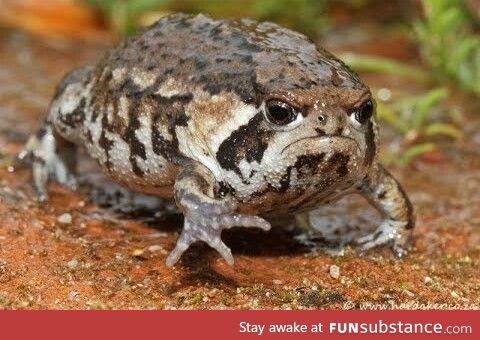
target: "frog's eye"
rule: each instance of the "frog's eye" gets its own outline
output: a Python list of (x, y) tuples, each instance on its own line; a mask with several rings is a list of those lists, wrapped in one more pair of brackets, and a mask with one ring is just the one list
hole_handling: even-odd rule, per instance
[(350, 117), (354, 120), (356, 124), (364, 125), (368, 120), (372, 117), (374, 108), (373, 104), (371, 100), (368, 100), (358, 108), (353, 111)]
[(289, 124), (295, 121), (299, 115), (299, 111), (294, 108), (286, 103), (278, 100), (271, 100), (266, 103), (265, 112), (266, 117), (269, 122), (279, 126), (284, 126)]

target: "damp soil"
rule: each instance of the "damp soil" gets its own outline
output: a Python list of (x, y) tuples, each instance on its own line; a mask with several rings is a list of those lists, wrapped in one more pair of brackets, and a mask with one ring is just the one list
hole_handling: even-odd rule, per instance
[[(396, 260), (388, 249), (378, 249), (362, 255), (348, 246), (340, 257), (313, 250), (304, 240), (306, 235), (298, 227), (275, 228), (268, 233), (237, 228), (224, 233), (224, 240), (232, 249), (236, 262), (231, 268), (212, 250), (203, 244), (193, 245), (172, 270), (163, 263), (181, 231), (182, 217), (177, 215), (160, 216), (151, 205), (130, 206), (125, 212), (107, 205), (87, 187), (77, 193), (55, 184), (50, 185), (51, 201), (40, 206), (34, 199), (28, 170), (13, 167), (13, 159), (28, 135), (39, 126), (56, 84), (64, 73), (74, 67), (97, 59), (106, 46), (66, 41), (50, 43), (18, 33), (2, 31), (0, 35), (0, 308), (13, 309), (328, 309), (373, 308), (480, 308), (480, 119), (478, 103), (465, 118), (465, 142), (441, 142), (441, 153), (430, 154), (405, 168), (391, 168), (413, 201), (417, 214), (414, 248), (404, 260)], [(331, 216), (337, 225), (371, 228), (379, 220), (361, 199), (351, 197), (325, 210), (325, 216)], [(384, 150), (394, 149), (400, 140), (384, 126), (381, 144)], [(396, 85), (397, 79), (367, 76), (368, 83), (377, 87)], [(86, 180), (96, 172), (95, 166), (82, 158)]]

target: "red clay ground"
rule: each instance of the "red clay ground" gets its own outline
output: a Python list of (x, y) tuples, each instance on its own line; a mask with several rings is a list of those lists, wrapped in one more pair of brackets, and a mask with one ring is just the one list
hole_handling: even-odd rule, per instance
[[(23, 35), (2, 32), (0, 40), (0, 307), (8, 309), (142, 309), (146, 308), (217, 309), (327, 309), (386, 307), (391, 308), (480, 308), (480, 151), (480, 117), (476, 106), (476, 119), (469, 119), (466, 129), (468, 143), (445, 145), (444, 157), (417, 162), (413, 168), (392, 170), (405, 186), (417, 210), (416, 244), (411, 254), (404, 261), (395, 261), (388, 250), (377, 250), (360, 257), (350, 248), (343, 257), (332, 257), (325, 254), (312, 252), (292, 237), (299, 232), (278, 228), (268, 233), (239, 229), (225, 233), (224, 238), (233, 251), (236, 261), (235, 267), (229, 267), (208, 247), (201, 244), (192, 247), (173, 270), (163, 265), (167, 254), (174, 246), (181, 224), (181, 217), (147, 223), (142, 219), (113, 214), (109, 209), (93, 205), (85, 194), (74, 193), (56, 185), (51, 185), (51, 202), (43, 206), (36, 204), (29, 184), (30, 176), (27, 170), (10, 171), (13, 158), (28, 134), (38, 126), (56, 83), (64, 72), (81, 63), (96, 59), (103, 47), (64, 43), (45, 46)], [(342, 216), (341, 223), (360, 223), (368, 225), (369, 221), (353, 212)], [(59, 222), (59, 216), (69, 213), (73, 221)], [(331, 265), (339, 266), (339, 276), (330, 274)]]

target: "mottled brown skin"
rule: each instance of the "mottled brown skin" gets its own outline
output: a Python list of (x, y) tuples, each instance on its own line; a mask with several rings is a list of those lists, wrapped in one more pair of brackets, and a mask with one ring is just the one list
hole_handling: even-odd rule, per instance
[(305, 36), (271, 23), (259, 23), (246, 19), (237, 21), (215, 20), (205, 16), (173, 15), (165, 18), (111, 50), (95, 65), (87, 65), (69, 74), (59, 85), (41, 133), (31, 138), (22, 156), (31, 155), (34, 183), (41, 198), (46, 198), (45, 185), (50, 177), (74, 187), (74, 164), (61, 150), (83, 144), (87, 151), (113, 179), (132, 189), (175, 200), (185, 217), (185, 225), (176, 247), (166, 261), (172, 266), (191, 243), (201, 240), (218, 250), (229, 263), (234, 263), (230, 251), (221, 240), (221, 230), (233, 226), (253, 226), (267, 230), (271, 225), (258, 215), (266, 217), (281, 214), (294, 214), (338, 199), (346, 194), (357, 192), (363, 194), (386, 218), (376, 232), (360, 240), (364, 250), (387, 243), (401, 256), (409, 240), (413, 223), (413, 209), (401, 187), (377, 162), (377, 127), (370, 91), (349, 68), (325, 50), (318, 48)]

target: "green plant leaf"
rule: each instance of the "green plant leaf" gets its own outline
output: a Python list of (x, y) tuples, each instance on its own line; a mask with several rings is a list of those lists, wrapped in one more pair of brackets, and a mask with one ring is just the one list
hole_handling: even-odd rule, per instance
[(428, 152), (430, 152), (436, 150), (436, 148), (435, 144), (431, 143), (423, 143), (421, 144), (417, 144), (409, 148), (400, 155), (400, 157), (397, 162), (399, 166), (404, 167), (411, 163), (412, 160), (419, 156)]
[(463, 132), (454, 126), (450, 124), (440, 123), (435, 123), (428, 125), (425, 129), (425, 135), (431, 137), (431, 136), (440, 135), (446, 135), (456, 140), (459, 140), (463, 138)]
[(395, 75), (403, 76), (422, 82), (429, 81), (430, 77), (426, 72), (418, 68), (387, 58), (365, 55), (361, 55), (348, 53), (341, 55), (341, 59), (348, 65), (358, 71), (363, 71), (376, 72)]
[(438, 88), (430, 91), (424, 95), (419, 98), (415, 108), (412, 127), (415, 130), (420, 131), (425, 122), (426, 118), (434, 106), (438, 104), (442, 99), (446, 98), (448, 94), (448, 90), (445, 88)]
[(135, 16), (140, 14), (169, 4), (172, 0), (129, 0), (127, 6), (128, 12), (130, 16)]
[(414, 28), (423, 58), (432, 68), (432, 73), (439, 81), (450, 80), (454, 81), (465, 91), (480, 95), (480, 37), (476, 32), (474, 19), (470, 14), (463, 0), (422, 0), (425, 15), (424, 19), (415, 23)]

